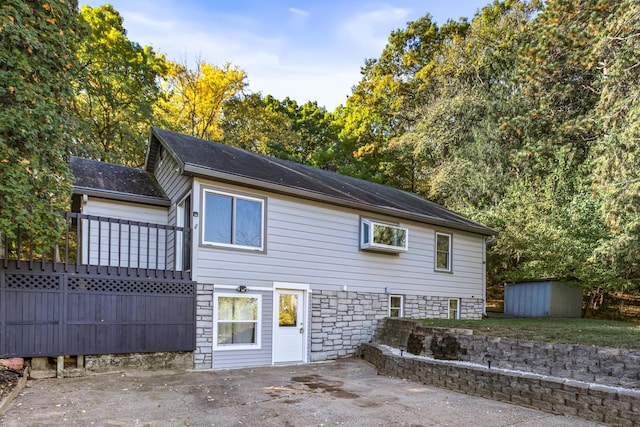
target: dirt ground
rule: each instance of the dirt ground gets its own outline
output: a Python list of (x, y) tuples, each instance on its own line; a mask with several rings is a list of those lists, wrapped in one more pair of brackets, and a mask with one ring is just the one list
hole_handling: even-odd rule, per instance
[(0, 419), (0, 425), (7, 427), (42, 426), (147, 426), (152, 427), (175, 426), (327, 426), (391, 426), (404, 427), (472, 425), (476, 426), (563, 427), (600, 425), (585, 420), (549, 414), (508, 404), (452, 392), (377, 374), (375, 367), (360, 359), (350, 358), (333, 362), (208, 372), (133, 371), (64, 379), (29, 380), (27, 386)]
[(10, 393), (17, 384), (22, 374), (6, 367), (0, 365), (0, 401), (6, 396), (10, 394)]

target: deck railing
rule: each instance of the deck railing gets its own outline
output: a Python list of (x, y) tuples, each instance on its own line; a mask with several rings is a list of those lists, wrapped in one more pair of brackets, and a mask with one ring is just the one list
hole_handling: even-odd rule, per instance
[(49, 265), (55, 270), (59, 268), (66, 272), (70, 270), (79, 271), (81, 266), (96, 267), (98, 271), (106, 268), (108, 273), (112, 268), (154, 271), (166, 271), (181, 272), (189, 268), (190, 260), (191, 230), (180, 227), (68, 212), (63, 214), (65, 226), (59, 242), (52, 250), (38, 250), (34, 247), (33, 240), (19, 237), (15, 239), (0, 236), (0, 264), (6, 269), (11, 264), (13, 268), (25, 268), (32, 269)]

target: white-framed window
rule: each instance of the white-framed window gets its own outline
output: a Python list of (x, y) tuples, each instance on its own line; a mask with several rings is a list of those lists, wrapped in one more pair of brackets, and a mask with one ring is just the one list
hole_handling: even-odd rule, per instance
[(176, 225), (190, 231), (187, 232), (183, 231), (176, 233), (176, 269), (179, 271), (187, 271), (191, 269), (191, 245), (192, 239), (191, 235), (192, 223), (192, 213), (191, 194), (187, 194), (176, 206)]
[(451, 272), (451, 256), (452, 236), (448, 234), (436, 232), (435, 241), (435, 270), (438, 271)]
[(375, 250), (391, 252), (404, 252), (408, 250), (408, 229), (397, 225), (384, 223), (361, 218), (361, 240), (360, 245), (361, 249), (370, 250)]
[(404, 317), (404, 312), (403, 307), (404, 297), (403, 295), (389, 295), (389, 317)]
[(453, 299), (453, 298), (448, 300), (448, 318), (451, 319), (459, 319), (460, 317), (460, 300), (458, 299)]
[(204, 189), (203, 206), (204, 207), (202, 240), (202, 244), (262, 251), (264, 248), (265, 200), (258, 198)]
[(241, 295), (230, 293), (215, 294), (214, 311), (214, 348), (218, 350), (228, 350), (257, 349), (261, 348), (261, 295), (257, 294), (245, 294)]

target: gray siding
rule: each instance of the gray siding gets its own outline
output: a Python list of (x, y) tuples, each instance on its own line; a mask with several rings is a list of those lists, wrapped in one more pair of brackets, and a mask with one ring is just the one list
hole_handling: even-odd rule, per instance
[[(386, 287), (391, 293), (464, 298), (484, 298), (482, 288), (484, 269), (482, 257), (483, 237), (468, 233), (432, 227), (409, 221), (400, 223), (409, 229), (409, 251), (399, 255), (378, 253), (359, 250), (359, 231), (360, 217), (366, 213), (268, 193), (203, 182), (216, 188), (267, 197), (267, 224), (266, 251), (261, 253), (227, 250), (213, 247), (199, 246), (194, 269), (198, 273), (194, 278), (197, 282), (254, 286), (271, 286), (276, 281), (312, 284), (312, 289), (363, 292), (384, 292)], [(434, 273), (434, 242), (436, 230), (452, 234), (452, 273)], [(195, 180), (194, 205), (201, 211), (201, 181)], [(201, 231), (197, 228), (193, 239), (200, 243)], [(397, 222), (393, 218), (375, 217), (375, 219)]]
[[(103, 223), (97, 221), (82, 219), (82, 261), (92, 265), (105, 265), (125, 267), (161, 269), (165, 269), (165, 258), (167, 234), (158, 230), (142, 227)], [(82, 209), (83, 214), (157, 224), (167, 225), (167, 209), (163, 207), (130, 203), (93, 197), (89, 197)]]
[[(213, 368), (220, 369), (253, 366), (268, 365), (272, 363), (273, 318), (273, 292), (252, 291), (242, 295), (262, 294), (261, 321), (261, 348), (248, 350), (213, 350)], [(214, 289), (214, 298), (217, 293), (223, 293), (234, 292), (233, 290), (219, 289)]]
[[(168, 212), (168, 223), (176, 226), (176, 204), (190, 191), (192, 182), (191, 178), (184, 176), (180, 174), (180, 168), (177, 162), (162, 148), (157, 162), (154, 174), (156, 178), (168, 197), (171, 201), (171, 205)], [(174, 241), (171, 239), (167, 242), (170, 252), (168, 255), (169, 263), (169, 267), (173, 268), (173, 262), (175, 255), (173, 252), (176, 246)]]

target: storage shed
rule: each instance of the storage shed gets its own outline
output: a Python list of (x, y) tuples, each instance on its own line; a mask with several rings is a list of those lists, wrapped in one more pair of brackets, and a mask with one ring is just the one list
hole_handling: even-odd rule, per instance
[(582, 289), (578, 286), (572, 285), (556, 280), (538, 280), (524, 282), (506, 283), (504, 291), (504, 315), (514, 317), (581, 317), (582, 295)]

